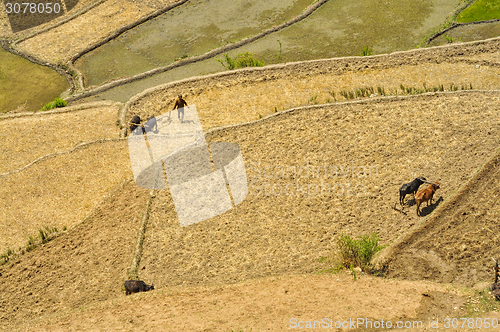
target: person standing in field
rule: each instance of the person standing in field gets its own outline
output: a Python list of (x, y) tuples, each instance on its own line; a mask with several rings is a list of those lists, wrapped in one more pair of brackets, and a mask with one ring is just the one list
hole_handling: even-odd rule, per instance
[[(183, 122), (184, 114), (184, 107), (189, 105), (187, 103), (182, 97), (182, 95), (178, 95), (178, 99), (176, 101), (173, 109), (171, 110), (175, 110), (177, 107), (178, 113), (178, 118), (181, 119), (181, 122)], [(182, 114), (182, 120), (181, 118), (181, 112)]]

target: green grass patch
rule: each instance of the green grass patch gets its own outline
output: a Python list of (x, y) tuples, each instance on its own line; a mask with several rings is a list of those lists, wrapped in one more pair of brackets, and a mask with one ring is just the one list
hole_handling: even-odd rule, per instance
[(226, 69), (231, 70), (240, 68), (251, 67), (259, 67), (264, 66), (264, 62), (258, 59), (251, 53), (247, 52), (243, 52), (238, 54), (234, 59), (230, 57), (228, 53), (224, 54), (224, 59), (217, 59), (217, 61), (221, 63)]
[(467, 313), (466, 316), (469, 317), (476, 317), (481, 316), (488, 312), (496, 310), (499, 308), (500, 303), (496, 300), (494, 296), (489, 289), (485, 289), (481, 291), (474, 291), (474, 294), (468, 298), (465, 305), (465, 309)]
[(68, 103), (64, 100), (60, 98), (55, 98), (54, 101), (51, 102), (46, 104), (44, 107), (39, 110), (41, 111), (45, 111), (50, 110), (56, 108), (65, 107), (67, 104)]
[(457, 22), (463, 23), (496, 19), (500, 19), (500, 0), (478, 0), (473, 4), (467, 8), (458, 15), (456, 19)]

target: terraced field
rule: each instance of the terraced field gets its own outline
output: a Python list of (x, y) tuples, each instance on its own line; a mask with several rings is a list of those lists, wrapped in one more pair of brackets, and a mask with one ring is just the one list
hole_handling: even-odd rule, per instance
[[(492, 258), (499, 255), (498, 219), (500, 112), (500, 37), (487, 40), (371, 56), (302, 61), (229, 71), (202, 76), (204, 61), (189, 63), (189, 58), (178, 61), (179, 67), (99, 87), (67, 98), (71, 106), (48, 112), (0, 115), (2, 148), (0, 240), (0, 330), (86, 330), (245, 331), (293, 329), (293, 318), (304, 321), (328, 318), (341, 321), (351, 317), (367, 317), (372, 320), (420, 320), (427, 324), (429, 317), (500, 317), (498, 306), (485, 289), (492, 280)], [(147, 116), (167, 113), (179, 93), (197, 107), (207, 142), (231, 142), (240, 145), (250, 190), (244, 201), (226, 213), (188, 227), (180, 227), (170, 191), (140, 189), (133, 180), (126, 139), (128, 123), (133, 115)], [(81, 27), (109, 10), (117, 20), (89, 40), (92, 47), (100, 43), (108, 47), (107, 39), (118, 27), (151, 17), (141, 30), (184, 7), (171, 7), (168, 1), (129, 2), (109, 0), (52, 29), (10, 45), (12, 50), (28, 50), (44, 61), (66, 60), (76, 90), (82, 88), (71, 64), (74, 54), (90, 48), (81, 41), (58, 47), (71, 39), (62, 27)], [(383, 244), (390, 244), (376, 260), (386, 277), (358, 273), (356, 282), (350, 272), (328, 273), (338, 234), (357, 236), (377, 231)], [(397, 212), (398, 187), (419, 175), (441, 184), (433, 204), (423, 209), (423, 217), (416, 216), (414, 205)], [(458, 4), (442, 1), (421, 10), (426, 22), (439, 25)], [(254, 43), (280, 35), (284, 47), (286, 29), (318, 21), (335, 3), (329, 0), (303, 19)], [(135, 276), (155, 285), (155, 291), (124, 297), (123, 281)], [(306, 3), (291, 1), (279, 20), (295, 15)], [(418, 33), (393, 47), (410, 48)], [(54, 38), (54, 44), (43, 51), (43, 38)], [(372, 20), (362, 7), (345, 5)], [(294, 53), (283, 48), (282, 57)], [(123, 36), (133, 36), (135, 27)], [(75, 32), (75, 41), (85, 35)], [(361, 97), (361, 88), (371, 92)], [(423, 26), (418, 34), (431, 31)], [(300, 177), (292, 170), (303, 169)], [(323, 56), (311, 51), (311, 58)]]
[(0, 113), (16, 110), (19, 111), (36, 111), (52, 100), (69, 87), (66, 80), (51, 69), (34, 64), (25, 59), (16, 56), (0, 48)]

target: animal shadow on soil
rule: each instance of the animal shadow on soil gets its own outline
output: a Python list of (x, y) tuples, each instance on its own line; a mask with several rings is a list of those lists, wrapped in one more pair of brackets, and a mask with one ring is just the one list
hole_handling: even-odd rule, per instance
[[(441, 195), (438, 200), (428, 206), (423, 207), (423, 203), (421, 206), (421, 210), (420, 215), (422, 217), (426, 216), (432, 212), (443, 200), (443, 198)], [(415, 204), (415, 200), (413, 200), (413, 204)]]
[(414, 198), (410, 199), (403, 203), (405, 204), (402, 206), (406, 207), (410, 207), (416, 205), (416, 202)]

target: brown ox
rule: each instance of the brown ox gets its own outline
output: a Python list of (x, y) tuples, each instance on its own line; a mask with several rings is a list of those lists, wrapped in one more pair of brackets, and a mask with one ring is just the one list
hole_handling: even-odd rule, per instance
[(415, 196), (415, 200), (417, 208), (417, 217), (418, 215), (419, 217), (420, 213), (419, 207), (423, 202), (427, 202), (427, 206), (429, 206), (429, 201), (431, 205), (432, 203), (433, 196), (436, 190), (440, 188), (438, 182), (430, 184), (427, 188), (426, 188), (417, 192)]

